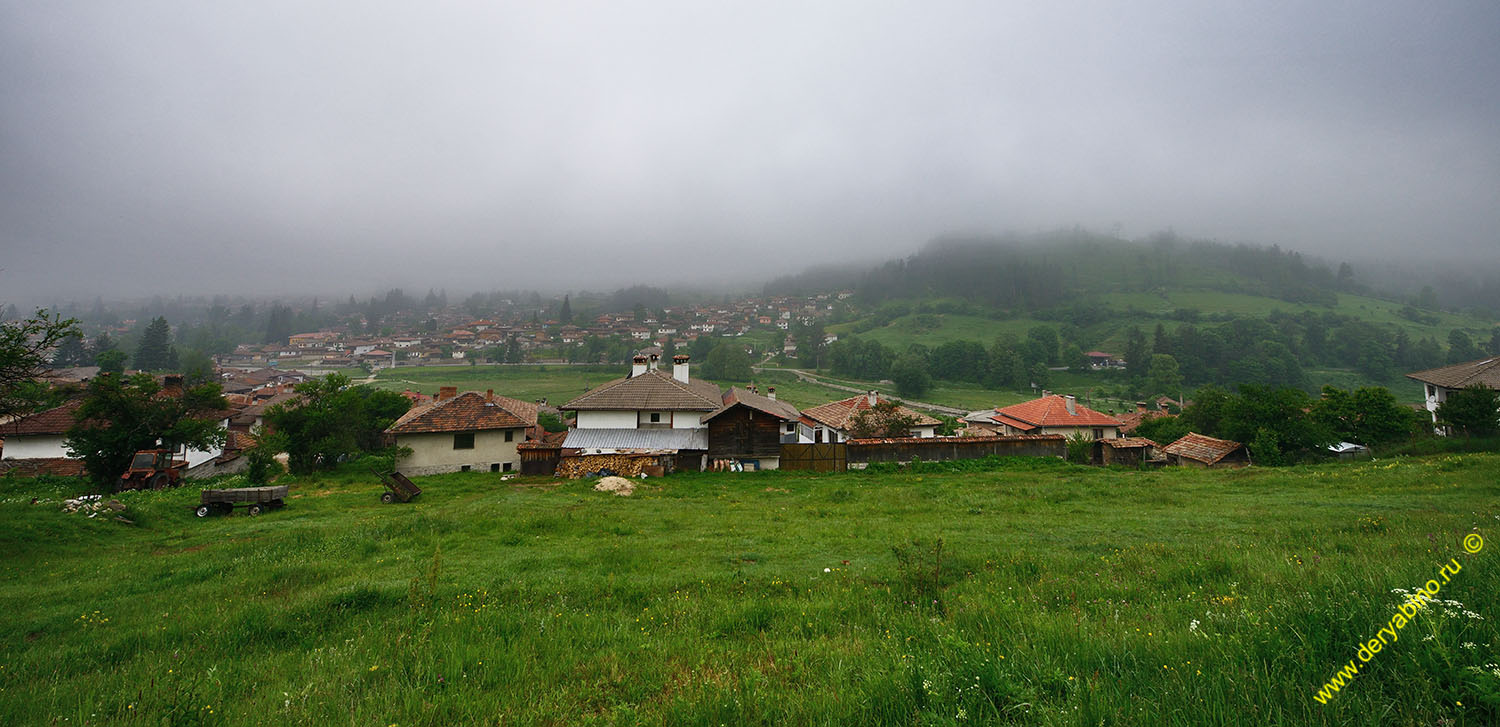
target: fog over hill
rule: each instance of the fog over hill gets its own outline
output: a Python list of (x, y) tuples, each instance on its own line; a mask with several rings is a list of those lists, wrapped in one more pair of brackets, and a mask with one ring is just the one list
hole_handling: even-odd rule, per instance
[(1170, 229), (1185, 237), (1281, 246), (1336, 260), (1435, 259), (1455, 269), (1500, 256), (1500, 50), (1492, 40), (1500, 9), (1488, 2), (1249, 6), (1154, 2), (1115, 7), (1066, 3), (930, 3), (898, 9), (859, 3), (757, 3), (731, 8), (699, 3), (462, 3), (384, 7), (271, 2), (240, 6), (145, 1), (123, 5), (61, 1), (0, 4), (0, 298), (13, 302), (186, 293), (361, 295), (387, 288), (607, 290), (636, 283), (754, 288), (763, 280), (821, 264), (879, 263), (944, 233), (1034, 233), (1075, 225), (1132, 240)]

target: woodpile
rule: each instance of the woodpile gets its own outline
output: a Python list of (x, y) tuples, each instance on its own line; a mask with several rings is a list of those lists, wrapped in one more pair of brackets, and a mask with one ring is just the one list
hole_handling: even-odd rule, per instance
[(593, 454), (565, 456), (560, 459), (556, 468), (555, 476), (575, 479), (606, 470), (623, 477), (637, 477), (642, 474), (650, 476), (661, 476), (665, 471), (658, 455), (652, 454)]

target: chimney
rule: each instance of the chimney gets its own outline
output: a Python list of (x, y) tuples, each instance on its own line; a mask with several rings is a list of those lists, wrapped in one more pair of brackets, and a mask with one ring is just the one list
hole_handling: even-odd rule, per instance
[(767, 396), (770, 400), (776, 400), (775, 387), (771, 386), (772, 387), (768, 387), (768, 391)]
[(437, 399), (439, 401), (445, 401), (457, 397), (457, 386), (444, 386), (440, 388)]
[(644, 374), (648, 369), (647, 358), (644, 356), (638, 355), (633, 358), (631, 376), (632, 378)]
[(1042, 397), (1047, 397), (1052, 395), (1053, 394), (1049, 390), (1043, 389), (1041, 393)]
[(1137, 401), (1136, 404), (1136, 411), (1139, 413), (1144, 413), (1148, 411), (1148, 406), (1147, 402), (1143, 401)]
[(649, 357), (648, 364), (648, 368), (651, 370), (655, 370), (658, 368), (659, 354), (652, 353)]
[(486, 402), (494, 402), (494, 394), (493, 389), (487, 389), (485, 394), (485, 398)]
[(1076, 398), (1072, 395), (1067, 395), (1065, 398), (1065, 405), (1069, 415), (1072, 416), (1077, 416), (1076, 405)]
[(682, 354), (678, 354), (673, 357), (673, 378), (683, 383), (689, 383), (689, 364), (690, 356)]
[(867, 395), (868, 400), (868, 404), (872, 407), (876, 406), (878, 402), (878, 393), (874, 390), (870, 390)]

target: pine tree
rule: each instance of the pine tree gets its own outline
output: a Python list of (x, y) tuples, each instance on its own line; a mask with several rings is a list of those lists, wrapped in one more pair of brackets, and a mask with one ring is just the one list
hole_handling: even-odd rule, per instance
[(71, 335), (62, 339), (53, 354), (52, 366), (60, 368), (86, 365), (89, 357), (84, 345), (82, 337), (77, 335)]
[(559, 318), (560, 322), (565, 325), (572, 322), (573, 315), (569, 296), (565, 294), (565, 297), (561, 307)]
[(145, 371), (155, 371), (169, 368), (171, 341), (170, 326), (164, 317), (157, 316), (147, 327), (138, 346), (134, 361), (136, 368)]

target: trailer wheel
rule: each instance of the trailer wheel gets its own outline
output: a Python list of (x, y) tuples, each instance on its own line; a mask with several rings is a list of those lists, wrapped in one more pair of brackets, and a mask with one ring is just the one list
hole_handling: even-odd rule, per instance
[(393, 493), (389, 492), (384, 492), (380, 497), (381, 502), (385, 504), (390, 504), (394, 503), (396, 498)]
[(196, 517), (204, 518), (210, 515), (213, 511), (208, 504), (201, 504), (195, 510)]
[(247, 510), (249, 515), (254, 516), (259, 516), (262, 512), (262, 505), (258, 503), (250, 505)]

